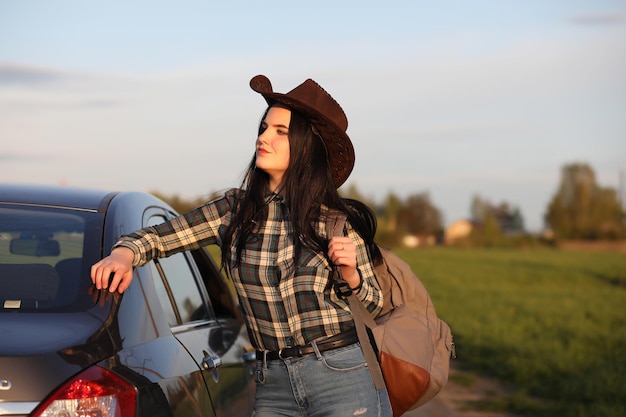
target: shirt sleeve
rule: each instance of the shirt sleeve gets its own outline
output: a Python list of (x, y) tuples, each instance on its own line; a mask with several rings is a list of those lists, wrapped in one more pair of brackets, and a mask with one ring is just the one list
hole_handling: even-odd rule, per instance
[(141, 266), (153, 259), (167, 257), (182, 251), (197, 249), (212, 244), (221, 245), (221, 236), (230, 219), (233, 197), (233, 192), (227, 192), (225, 195), (162, 224), (141, 229), (121, 237), (112, 248), (125, 247), (131, 249), (134, 254), (133, 266)]

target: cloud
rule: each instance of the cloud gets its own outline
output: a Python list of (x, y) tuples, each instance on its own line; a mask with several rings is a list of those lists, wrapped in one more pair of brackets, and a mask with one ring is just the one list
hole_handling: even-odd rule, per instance
[(29, 153), (16, 153), (4, 152), (0, 154), (0, 163), (35, 163), (50, 159), (50, 155), (45, 154)]
[(67, 79), (69, 75), (65, 72), (53, 69), (37, 67), (8, 63), (0, 63), (0, 85), (38, 85), (52, 83)]
[(613, 25), (626, 24), (626, 14), (617, 12), (607, 12), (605, 13), (591, 13), (579, 14), (571, 16), (569, 20), (574, 23), (577, 24), (594, 26), (607, 25)]
[(89, 109), (101, 109), (124, 105), (128, 99), (125, 91), (133, 82), (126, 77), (114, 74), (102, 74), (81, 72), (65, 69), (37, 67), (18, 63), (0, 63), (0, 86), (4, 86), (4, 92), (0, 100), (0, 122), (7, 121), (17, 114), (31, 118), (39, 111), (50, 113), (61, 111), (65, 109), (73, 110), (82, 108)]
[(122, 101), (108, 98), (95, 98), (91, 99), (85, 100), (77, 104), (82, 107), (95, 108), (99, 108), (114, 107), (120, 105)]
[(20, 162), (18, 161), (25, 159), (19, 155), (2, 153), (0, 155), (0, 163), (13, 162)]

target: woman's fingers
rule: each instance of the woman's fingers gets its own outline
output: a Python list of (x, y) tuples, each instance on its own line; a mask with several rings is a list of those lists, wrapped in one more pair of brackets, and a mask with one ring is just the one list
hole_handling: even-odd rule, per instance
[(132, 262), (134, 255), (132, 251), (126, 248), (117, 248), (108, 256), (104, 258), (92, 266), (91, 271), (91, 278), (97, 289), (107, 289), (111, 292), (119, 291), (120, 293), (126, 290), (132, 280)]
[(337, 265), (356, 266), (356, 247), (351, 239), (347, 237), (333, 237), (329, 244), (329, 250), (328, 254), (331, 260)]
[(344, 280), (353, 288), (359, 285), (360, 281), (360, 278), (356, 269), (356, 246), (350, 237), (333, 237), (329, 243), (329, 250), (328, 255), (334, 264), (340, 267), (341, 274)]

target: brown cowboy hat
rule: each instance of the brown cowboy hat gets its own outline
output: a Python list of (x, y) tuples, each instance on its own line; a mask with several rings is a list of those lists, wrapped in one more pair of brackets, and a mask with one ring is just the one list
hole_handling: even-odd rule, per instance
[(355, 157), (352, 142), (346, 133), (348, 122), (345, 114), (340, 106), (321, 86), (311, 79), (308, 79), (292, 90), (285, 94), (274, 92), (270, 81), (265, 75), (257, 75), (250, 80), (250, 87), (262, 95), (270, 106), (277, 102), (303, 114), (309, 118), (315, 132), (321, 137), (326, 149), (329, 163), (336, 188), (340, 187), (346, 180), (354, 167)]

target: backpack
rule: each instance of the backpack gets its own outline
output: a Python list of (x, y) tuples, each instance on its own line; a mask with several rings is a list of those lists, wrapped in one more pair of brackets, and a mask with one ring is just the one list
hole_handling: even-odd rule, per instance
[[(401, 415), (424, 404), (435, 396), (447, 383), (451, 357), (456, 357), (452, 334), (449, 326), (442, 320), (438, 318), (431, 299), (425, 287), (411, 269), (409, 265), (389, 250), (379, 247), (383, 258), (382, 265), (375, 266), (375, 275), (383, 293), (384, 305), (381, 314), (375, 318), (357, 298), (340, 276), (339, 269), (335, 268), (335, 290), (348, 300), (361, 346), (377, 389), (387, 388), (394, 417)], [(325, 225), (329, 236), (342, 236), (346, 218), (344, 214), (336, 214), (330, 216)]]

